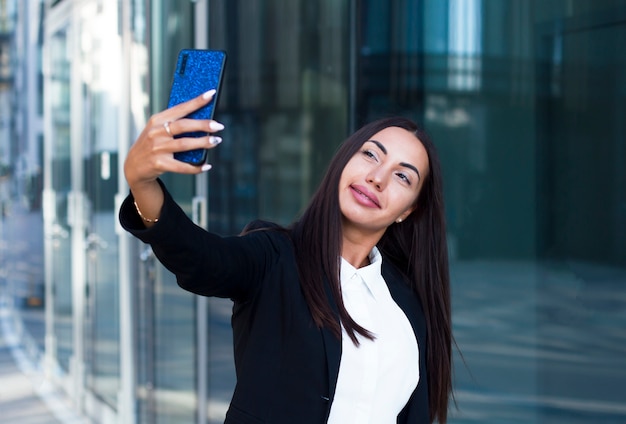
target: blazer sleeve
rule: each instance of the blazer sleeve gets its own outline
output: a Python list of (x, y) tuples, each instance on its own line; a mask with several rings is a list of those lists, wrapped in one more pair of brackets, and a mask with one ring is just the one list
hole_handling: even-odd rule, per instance
[(268, 231), (254, 231), (244, 236), (223, 237), (209, 232), (194, 224), (174, 200), (161, 181), (159, 181), (164, 192), (164, 202), (158, 222), (150, 228), (146, 228), (135, 210), (132, 194), (128, 195), (121, 206), (119, 214), (120, 223), (123, 228), (142, 241), (150, 245), (156, 257), (168, 270), (174, 274), (180, 287), (198, 295), (222, 297), (240, 301), (245, 301), (256, 294), (262, 276), (278, 261), (279, 253), (274, 237), (270, 236)]

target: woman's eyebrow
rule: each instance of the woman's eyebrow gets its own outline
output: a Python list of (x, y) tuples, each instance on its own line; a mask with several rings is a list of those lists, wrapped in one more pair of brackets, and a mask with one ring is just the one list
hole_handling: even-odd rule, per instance
[[(421, 181), (421, 176), (417, 168), (413, 165), (405, 162), (401, 162), (400, 165), (404, 167), (408, 168), (412, 170), (417, 174), (419, 180), (420, 179)], [(369, 141), (377, 145), (377, 146), (385, 155), (387, 154), (387, 150), (385, 146), (380, 142), (376, 140), (371, 139)]]
[(411, 164), (403, 162), (401, 162), (400, 165), (404, 167), (408, 168), (412, 170), (417, 174), (419, 180), (420, 179), (421, 181), (421, 176), (417, 168)]
[(387, 154), (387, 150), (385, 146), (380, 142), (376, 140), (371, 139), (369, 141), (377, 145), (378, 148), (385, 154)]

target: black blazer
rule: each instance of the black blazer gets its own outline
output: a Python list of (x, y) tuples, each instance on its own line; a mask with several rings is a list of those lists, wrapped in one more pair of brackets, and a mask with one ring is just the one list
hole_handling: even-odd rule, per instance
[[(177, 278), (178, 284), (184, 289), (200, 295), (230, 298), (234, 301), (232, 321), (237, 382), (225, 423), (318, 424), (327, 422), (336, 386), (341, 356), (341, 342), (326, 329), (319, 329), (313, 322), (300, 286), (293, 246), (287, 231), (277, 229), (251, 232), (244, 236), (222, 237), (205, 231), (191, 222), (165, 189), (165, 201), (158, 223), (146, 230), (135, 210), (130, 195), (120, 209), (120, 222), (124, 228), (143, 241), (150, 244), (156, 256)], [(426, 325), (420, 302), (400, 272), (383, 258), (382, 273), (393, 298), (409, 319), (419, 345), (419, 384), (398, 419), (398, 423), (429, 423), (426, 363)]]

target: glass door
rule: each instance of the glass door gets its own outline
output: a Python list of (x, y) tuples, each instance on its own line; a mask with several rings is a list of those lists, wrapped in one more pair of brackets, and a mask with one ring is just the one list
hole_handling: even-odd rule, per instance
[[(161, 424), (167, 423), (196, 422), (198, 405), (197, 390), (196, 300), (193, 295), (182, 290), (178, 286), (173, 275), (158, 263), (148, 249), (141, 252), (140, 257), (142, 261), (139, 271), (137, 299), (138, 350), (137, 355), (138, 373), (137, 390), (139, 394), (138, 409), (139, 421)], [(150, 43), (150, 95), (151, 113), (163, 110), (167, 104), (172, 74), (179, 49), (193, 47), (193, 3), (170, 0), (160, 0), (151, 3), (150, 16), (151, 26)], [(195, 189), (194, 176), (170, 175), (162, 176), (168, 188), (182, 207), (190, 213)]]
[(53, 320), (52, 355), (63, 370), (68, 373), (70, 358), (73, 352), (73, 333), (72, 274), (71, 229), (69, 221), (71, 182), (70, 101), (70, 75), (71, 65), (68, 41), (68, 28), (63, 28), (54, 34), (49, 43), (49, 55), (50, 73), (48, 98), (49, 98), (51, 132), (49, 135), (46, 164), (48, 174), (45, 182), (46, 186), (44, 193), (46, 205), (45, 216), (46, 256), (48, 284), (52, 295), (51, 304)]
[(83, 183), (86, 201), (86, 228), (85, 235), (86, 263), (85, 273), (86, 295), (84, 328), (85, 336), (86, 386), (115, 410), (120, 386), (120, 333), (118, 239), (115, 229), (116, 222), (115, 197), (118, 185), (117, 139), (118, 135), (117, 111), (118, 107), (114, 100), (117, 96), (118, 87), (110, 82), (118, 80), (113, 77), (119, 72), (119, 63), (112, 57), (105, 58), (109, 45), (116, 38), (109, 31), (93, 32), (86, 28), (107, 28), (116, 33), (116, 26), (107, 21), (115, 17), (115, 8), (107, 7), (82, 16), (83, 38), (80, 55), (83, 66), (84, 133), (81, 160)]
[[(88, 387), (112, 407), (116, 406), (120, 380), (119, 303), (119, 277), (117, 236), (115, 232), (116, 215), (114, 205), (114, 194), (117, 187), (117, 151), (113, 151), (97, 148), (98, 140), (91, 139), (92, 150), (84, 156), (86, 192), (89, 213), (87, 226), (86, 247), (87, 252), (86, 275), (87, 298), (85, 316), (85, 343)], [(92, 114), (92, 126), (102, 122)], [(92, 99), (98, 102), (97, 95)]]

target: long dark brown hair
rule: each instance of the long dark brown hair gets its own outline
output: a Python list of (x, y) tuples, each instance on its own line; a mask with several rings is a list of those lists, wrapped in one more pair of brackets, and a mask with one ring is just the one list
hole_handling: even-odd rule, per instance
[[(356, 333), (372, 339), (371, 333), (359, 325), (351, 318), (342, 301), (339, 277), (342, 246), (342, 219), (339, 203), (339, 181), (345, 165), (373, 135), (388, 127), (400, 127), (414, 134), (426, 149), (429, 161), (429, 171), (423, 183), (417, 208), (402, 222), (389, 227), (377, 245), (384, 258), (394, 263), (407, 277), (420, 300), (425, 314), (427, 329), (427, 372), (430, 418), (431, 422), (436, 419), (441, 423), (446, 423), (448, 402), (451, 391), (451, 347), (452, 341), (449, 275), (441, 168), (436, 150), (428, 135), (412, 121), (402, 117), (393, 117), (375, 121), (364, 126), (349, 137), (340, 147), (330, 163), (326, 174), (300, 219), (291, 226), (302, 289), (315, 324), (330, 329), (336, 337), (341, 338), (341, 324), (354, 343), (358, 344)], [(329, 303), (326, 290), (330, 291), (333, 302)]]

